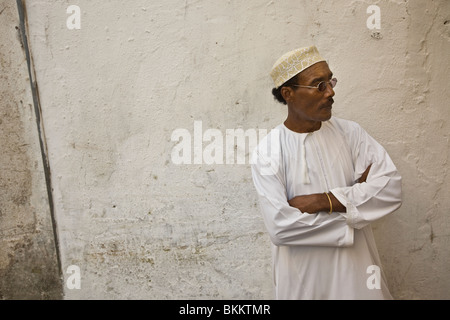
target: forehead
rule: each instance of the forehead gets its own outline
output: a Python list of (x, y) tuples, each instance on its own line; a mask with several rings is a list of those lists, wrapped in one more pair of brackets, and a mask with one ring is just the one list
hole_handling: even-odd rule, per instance
[(327, 63), (325, 62), (319, 62), (306, 69), (299, 74), (300, 79), (304, 80), (305, 81), (312, 80), (316, 79), (327, 80), (331, 77), (332, 73)]

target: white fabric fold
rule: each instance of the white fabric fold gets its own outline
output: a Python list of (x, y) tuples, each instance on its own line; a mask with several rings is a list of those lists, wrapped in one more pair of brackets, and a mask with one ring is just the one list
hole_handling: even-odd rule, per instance
[(301, 160), (300, 164), (301, 176), (301, 182), (305, 184), (310, 184), (310, 179), (308, 174), (307, 161), (306, 156), (305, 139), (306, 139), (308, 135), (302, 135), (300, 141), (300, 152)]

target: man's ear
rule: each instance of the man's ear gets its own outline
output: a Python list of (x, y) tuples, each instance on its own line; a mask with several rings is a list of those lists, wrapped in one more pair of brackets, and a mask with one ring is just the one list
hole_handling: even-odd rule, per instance
[(293, 93), (293, 89), (289, 87), (282, 87), (280, 92), (286, 102), (288, 102), (292, 99)]

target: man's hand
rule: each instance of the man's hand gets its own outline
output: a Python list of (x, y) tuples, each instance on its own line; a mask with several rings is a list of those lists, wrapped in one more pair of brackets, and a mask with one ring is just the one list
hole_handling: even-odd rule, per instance
[(330, 206), (325, 194), (312, 194), (310, 195), (297, 196), (292, 199), (288, 201), (289, 205), (293, 207), (298, 208), (301, 212), (313, 214), (322, 211), (324, 204), (323, 199), (325, 196), (327, 203), (326, 201), (325, 205)]
[(360, 183), (366, 182), (367, 178), (368, 175), (372, 164), (370, 165), (369, 166), (362, 175), (358, 181)]

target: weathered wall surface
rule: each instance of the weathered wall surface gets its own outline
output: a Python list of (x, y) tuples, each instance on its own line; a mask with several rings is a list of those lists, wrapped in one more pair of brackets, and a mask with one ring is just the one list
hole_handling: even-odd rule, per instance
[[(404, 178), (404, 203), (401, 209), (374, 225), (380, 253), (393, 295), (400, 299), (450, 298), (449, 259), (448, 175), (449, 133), (448, 83), (450, 42), (449, 1), (264, 1), (259, 0), (239, 1), (57, 1), (27, 1), (31, 48), (35, 63), (48, 145), (63, 270), (74, 265), (81, 270), (81, 288), (65, 286), (65, 299), (91, 298), (110, 299), (163, 299), (167, 298), (246, 299), (272, 298), (271, 262), (269, 243), (258, 209), (247, 157), (244, 164), (231, 164), (231, 156), (226, 154), (227, 129), (259, 130), (272, 128), (285, 119), (286, 108), (272, 100), (269, 71), (274, 61), (283, 53), (294, 48), (315, 43), (339, 80), (335, 100), (335, 115), (358, 121), (386, 147)], [(179, 145), (174, 133), (182, 133), (193, 141), (183, 151), (191, 151), (190, 164), (176, 164), (173, 151)], [(381, 30), (368, 30), (367, 6), (377, 4), (381, 11)], [(66, 10), (71, 4), (80, 7), (80, 28), (70, 29), (66, 22), (76, 22)], [(210, 163), (198, 154), (209, 154), (213, 140), (223, 164)]]
[(450, 227), (449, 210), (450, 200), (447, 195), (450, 189), (450, 178), (448, 174), (450, 149), (449, 144), (450, 123), (449, 92), (444, 85), (450, 78), (450, 1), (409, 1), (405, 6), (407, 33), (405, 46), (401, 54), (389, 58), (393, 60), (403, 60), (405, 68), (385, 68), (384, 73), (395, 74), (396, 81), (388, 85), (392, 88), (403, 87), (398, 99), (390, 100), (390, 93), (382, 98), (386, 123), (393, 125), (393, 130), (386, 135), (383, 127), (376, 129), (376, 125), (367, 124), (384, 142), (394, 155), (403, 176), (404, 202), (402, 210), (383, 223), (378, 231), (378, 238), (388, 270), (391, 286), (398, 298), (450, 299), (450, 251), (448, 247), (450, 243)]
[(19, 36), (19, 16), (15, 1), (1, 0), (0, 5), (0, 63), (1, 67), (0, 80), (0, 235), (0, 299), (60, 299), (63, 293), (59, 273), (43, 168), (26, 60)]

